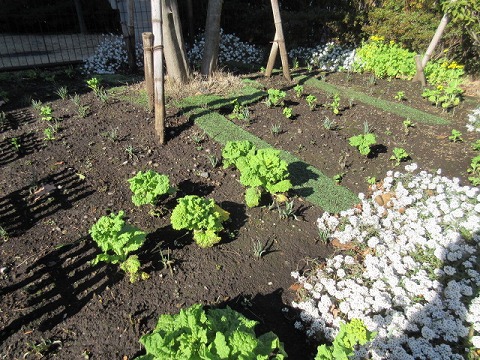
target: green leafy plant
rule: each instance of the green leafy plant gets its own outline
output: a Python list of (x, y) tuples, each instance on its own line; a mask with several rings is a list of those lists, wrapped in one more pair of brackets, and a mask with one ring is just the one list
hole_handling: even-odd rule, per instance
[(333, 95), (332, 102), (328, 104), (327, 103), (327, 107), (331, 109), (333, 113), (333, 114), (338, 115), (340, 112), (340, 97), (338, 93)]
[(337, 125), (335, 120), (331, 120), (329, 117), (325, 117), (323, 123), (324, 128), (328, 130), (335, 130), (337, 129)]
[(433, 89), (425, 89), (422, 93), (422, 97), (426, 98), (437, 107), (440, 106), (445, 110), (450, 109), (460, 104), (462, 98), (463, 90), (459, 88), (460, 80), (459, 80), (449, 82), (447, 86), (439, 85)]
[(313, 94), (309, 94), (305, 99), (309, 108), (311, 111), (315, 110), (317, 103), (318, 100), (317, 99)]
[(246, 204), (250, 207), (258, 206), (263, 191), (266, 191), (273, 195), (280, 193), (286, 192), (291, 189), (292, 185), (289, 179), (288, 164), (280, 159), (278, 150), (270, 148), (256, 150), (254, 146), (250, 142), (241, 141), (239, 142), (228, 142), (222, 152), (223, 158), (229, 160), (223, 165), (226, 167), (233, 165), (240, 171), (240, 182), (247, 187), (245, 195)]
[(390, 160), (395, 160), (396, 162), (395, 166), (399, 166), (402, 161), (405, 161), (410, 157), (406, 150), (402, 148), (395, 147), (393, 150), (393, 154), (390, 158)]
[(480, 185), (480, 155), (475, 156), (477, 157), (472, 158), (470, 165), (470, 167), (467, 171), (468, 173), (472, 175), (473, 176), (468, 177), (469, 181), (475, 186), (476, 186)]
[(405, 100), (405, 92), (403, 91), (398, 91), (394, 97), (397, 101), (401, 101)]
[(198, 245), (203, 248), (210, 247), (217, 243), (221, 240), (217, 233), (224, 229), (222, 223), (229, 218), (229, 213), (217, 205), (213, 199), (208, 200), (195, 195), (188, 195), (178, 200), (178, 204), (171, 213), (171, 222), (173, 229), (178, 230), (182, 229), (193, 230), (193, 238)]
[(276, 136), (280, 134), (282, 131), (281, 125), (279, 124), (272, 124), (271, 127), (270, 132), (271, 130), (272, 135)]
[(148, 276), (140, 270), (141, 265), (137, 255), (128, 255), (134, 251), (139, 249), (145, 241), (146, 233), (122, 220), (124, 213), (125, 212), (121, 211), (117, 214), (111, 213), (110, 215), (101, 217), (91, 228), (89, 232), (92, 238), (103, 252), (97, 255), (92, 264), (94, 265), (100, 262), (105, 262), (115, 264), (119, 263), (121, 269), (130, 275), (130, 281), (133, 282), (141, 278), (147, 278)]
[(89, 114), (90, 107), (87, 105), (79, 105), (77, 108), (77, 115), (81, 118), (86, 118)]
[(65, 100), (66, 99), (68, 95), (68, 91), (67, 87), (63, 86), (59, 88), (58, 88), (55, 93), (63, 100)]
[(43, 130), (44, 137), (44, 140), (47, 141), (51, 141), (56, 140), (55, 136), (56, 132), (54, 127), (51, 126)]
[(371, 133), (366, 133), (368, 134), (363, 134), (355, 136), (350, 137), (349, 140), (349, 144), (352, 146), (357, 147), (360, 153), (361, 154), (366, 156), (370, 154), (371, 150), (371, 146), (375, 144), (376, 142), (376, 137), (375, 135)]
[(144, 172), (140, 171), (133, 177), (127, 180), (130, 185), (130, 189), (133, 193), (132, 202), (137, 206), (148, 204), (155, 205), (161, 195), (171, 195), (175, 193), (176, 189), (170, 185), (169, 179), (167, 175), (160, 174), (152, 170), (149, 170)]
[(244, 157), (250, 152), (256, 150), (253, 144), (250, 141), (246, 140), (244, 141), (231, 141), (227, 142), (223, 150), (222, 151), (222, 155), (224, 168), (227, 168), (231, 166), (236, 166), (235, 165), (239, 158)]
[(41, 119), (45, 121), (51, 121), (53, 118), (52, 113), (53, 111), (51, 107), (47, 105), (40, 107), (40, 111)]
[(267, 90), (268, 97), (266, 101), (265, 102), (268, 107), (275, 106), (279, 106), (279, 105), (283, 106), (285, 97), (286, 97), (286, 92), (285, 92), (281, 90), (271, 88)]
[(352, 319), (350, 322), (341, 324), (339, 332), (336, 336), (331, 346), (322, 345), (317, 348), (317, 354), (314, 360), (346, 360), (350, 358), (354, 355), (354, 351), (357, 345), (364, 345), (374, 339), (377, 333), (368, 331), (362, 321), (358, 319)]
[(344, 173), (340, 173), (338, 174), (337, 174), (333, 176), (333, 180), (334, 180), (336, 184), (340, 184), (343, 179), (343, 178), (345, 175)]
[(32, 98), (31, 104), (32, 102), (32, 107), (36, 110), (40, 110), (40, 109), (42, 105), (42, 103), (39, 99), (38, 101), (33, 99)]
[(19, 139), (17, 137), (13, 137), (9, 139), (11, 144), (17, 152), (21, 149), (21, 145)]
[(480, 151), (480, 139), (477, 139), (471, 146), (474, 151)]
[(288, 119), (291, 119), (293, 117), (293, 113), (292, 108), (288, 107), (284, 107), (282, 112), (284, 116)]
[(80, 97), (76, 92), (73, 97), (72, 95), (70, 98), (70, 99), (74, 104), (74, 106), (75, 104), (78, 108), (81, 104), (80, 100), (81, 101)]
[(93, 91), (96, 96), (98, 96), (102, 88), (100, 85), (100, 81), (98, 78), (94, 77), (86, 81), (88, 87)]
[(236, 99), (232, 101), (233, 107), (234, 105), (233, 110), (231, 114), (229, 116), (230, 119), (235, 119), (249, 121), (250, 119), (250, 113), (248, 107), (240, 104), (237, 99)]
[(199, 304), (195, 304), (188, 308), (180, 310), (180, 314), (170, 315), (166, 314), (161, 315), (153, 332), (140, 337), (140, 341), (146, 350), (146, 355), (135, 358), (138, 360), (191, 359), (205, 360), (216, 359), (257, 359), (262, 360), (275, 359), (280, 360), (287, 357), (282, 344), (274, 333), (269, 332), (257, 337), (254, 329), (258, 322), (249, 319), (228, 307), (224, 309), (210, 309), (206, 310)]
[(405, 119), (402, 123), (405, 130), (405, 132), (408, 136), (409, 130), (410, 128), (415, 127), (415, 125), (411, 120), (407, 118), (408, 119)]
[(299, 98), (303, 95), (304, 89), (303, 85), (297, 84), (293, 89), (297, 98)]
[(270, 252), (274, 242), (269, 242), (268, 239), (264, 245), (260, 240), (252, 240), (253, 249), (252, 247), (253, 256), (257, 259), (261, 259), (262, 257), (266, 255)]
[(451, 135), (447, 138), (452, 142), (459, 142), (463, 141), (462, 137), (462, 133), (459, 131), (455, 129), (452, 129)]
[(377, 182), (377, 180), (375, 176), (370, 176), (366, 178), (367, 183), (370, 185), (375, 185)]

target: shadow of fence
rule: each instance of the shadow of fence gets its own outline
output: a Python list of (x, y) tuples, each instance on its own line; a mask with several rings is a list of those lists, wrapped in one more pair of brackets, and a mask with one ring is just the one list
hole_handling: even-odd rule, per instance
[(100, 293), (114, 281), (105, 270), (106, 265), (92, 267), (89, 262), (95, 257), (96, 248), (84, 237), (73, 243), (51, 251), (42, 256), (26, 269), (23, 276), (21, 275), (12, 283), (0, 288), (0, 296), (2, 300), (2, 312), (6, 312), (2, 317), (8, 319), (9, 323), (3, 324), (3, 328), (0, 332), (0, 343), (4, 342), (13, 334), (26, 327), (34, 326), (40, 331), (44, 332), (52, 329), (63, 321), (79, 312), (92, 298), (96, 293)]
[(72, 207), (74, 203), (91, 195), (94, 191), (80, 177), (73, 168), (65, 168), (38, 181), (33, 185), (24, 187), (11, 193), (0, 199), (0, 226), (11, 236), (18, 236), (41, 220), (57, 212)]

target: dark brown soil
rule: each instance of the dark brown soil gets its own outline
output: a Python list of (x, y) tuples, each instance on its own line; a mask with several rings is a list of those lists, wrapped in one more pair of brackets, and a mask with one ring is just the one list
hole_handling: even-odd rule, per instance
[[(4, 359), (38, 358), (83, 359), (131, 359), (143, 353), (138, 338), (154, 328), (159, 315), (178, 311), (195, 303), (211, 306), (229, 306), (258, 321), (258, 332), (273, 331), (281, 338), (291, 359), (312, 359), (316, 345), (308, 343), (304, 335), (294, 329), (295, 314), (289, 305), (296, 294), (290, 287), (293, 281), (289, 272), (310, 266), (312, 259), (323, 259), (335, 250), (320, 244), (315, 222), (323, 211), (293, 194), (298, 219), (280, 219), (279, 214), (265, 206), (251, 209), (244, 206), (243, 190), (236, 171), (211, 165), (212, 154), (220, 158), (221, 146), (209, 139), (173, 107), (168, 110), (167, 145), (159, 145), (154, 131), (153, 116), (140, 107), (112, 96), (104, 104), (84, 88), (84, 79), (73, 82), (58, 78), (56, 85), (26, 79), (16, 83), (3, 82), (1, 90), (8, 90), (9, 102), (2, 107), (7, 119), (0, 132), (0, 225), (7, 232), (0, 244), (0, 329), (0, 353)], [(394, 164), (389, 159), (393, 147), (403, 147), (424, 170), (442, 168), (445, 175), (461, 177), (464, 184), (469, 163), (474, 154), (468, 144), (475, 139), (465, 131), (466, 112), (474, 106), (466, 104), (453, 114), (440, 114), (453, 122), (451, 126), (435, 126), (418, 123), (406, 134), (402, 125), (403, 119), (359, 103), (347, 109), (347, 99), (341, 99), (341, 116), (334, 116), (329, 109), (319, 107), (313, 112), (289, 90), (288, 98), (296, 116), (293, 121), (283, 117), (281, 108), (268, 109), (262, 102), (250, 106), (251, 124), (237, 123), (279, 148), (287, 150), (331, 176), (344, 172), (342, 183), (354, 192), (367, 191), (366, 175), (381, 178)], [(192, 241), (191, 234), (172, 230), (168, 215), (152, 218), (149, 207), (134, 207), (127, 181), (138, 171), (149, 169), (167, 174), (179, 190), (176, 196), (196, 194), (212, 198), (231, 214), (220, 244), (208, 249), (201, 249)], [(92, 266), (90, 262), (98, 251), (87, 232), (100, 216), (124, 209), (129, 222), (148, 233), (147, 242), (139, 253), (144, 269), (151, 277), (132, 284), (119, 268), (113, 265)], [(378, 81), (371, 92), (391, 100), (398, 90), (405, 91), (408, 105), (431, 112), (437, 110), (419, 98), (420, 87), (404, 81)], [(374, 130), (380, 145), (372, 157), (364, 157), (348, 144), (348, 137), (362, 133), (364, 120)], [(61, 128), (54, 141), (44, 141), (43, 130), (49, 126), (28, 103), (29, 97), (50, 104)], [(74, 103), (68, 100), (54, 100), (54, 90), (66, 83), (72, 92), (82, 93), (81, 104), (90, 106), (87, 118), (77, 117)], [(281, 77), (260, 80), (266, 87), (291, 88)], [(255, 258), (253, 250), (255, 242), (270, 245), (269, 252), (261, 258)], [(447, 138), (453, 128), (463, 131), (464, 142), (450, 143)], [(335, 119), (340, 129), (327, 131), (322, 124), (325, 116)], [(355, 77), (348, 85), (365, 87), (365, 77)], [(163, 202), (168, 213), (176, 205), (173, 197)], [(327, 95), (309, 88), (323, 104), (327, 101)], [(162, 254), (174, 262), (171, 269), (162, 265)], [(282, 134), (271, 133), (272, 124), (281, 124)], [(326, 77), (332, 83), (343, 81), (341, 74)], [(17, 138), (21, 147), (16, 151), (11, 138)], [(131, 146), (136, 151), (132, 156), (125, 150)]]

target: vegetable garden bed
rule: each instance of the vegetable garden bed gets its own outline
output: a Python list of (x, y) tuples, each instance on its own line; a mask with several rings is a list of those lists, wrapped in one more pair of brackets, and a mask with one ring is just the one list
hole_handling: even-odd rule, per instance
[[(433, 124), (410, 118), (413, 126), (405, 126), (406, 117), (390, 113), (340, 92), (339, 114), (332, 112), (332, 95), (308, 82), (304, 82), (304, 94), (297, 99), (292, 86), (280, 78), (260, 79), (259, 98), (264, 100), (267, 88), (286, 90), (285, 104), (293, 110), (293, 118), (287, 120), (280, 107), (268, 107), (260, 101), (243, 103), (239, 95), (226, 100), (199, 101), (198, 106), (182, 104), (168, 108), (167, 145), (158, 146), (153, 127), (153, 115), (125, 100), (136, 95), (139, 86), (127, 87), (125, 95), (109, 95), (102, 101), (80, 82), (68, 83), (70, 94), (79, 93), (79, 105), (55, 95), (58, 84), (23, 79), (17, 94), (10, 90), (10, 100), (2, 109), (6, 115), (1, 134), (0, 224), (3, 230), (0, 261), (1, 279), (0, 331), (1, 354), (9, 359), (32, 358), (43, 354), (46, 358), (131, 359), (144, 353), (139, 338), (153, 329), (160, 315), (178, 313), (180, 309), (197, 303), (213, 307), (230, 307), (259, 322), (256, 331), (261, 334), (271, 331), (278, 335), (291, 359), (313, 358), (317, 344), (294, 327), (297, 310), (291, 307), (291, 301), (299, 299), (291, 272), (309, 269), (341, 249), (323, 243), (316, 222), (325, 208), (336, 213), (357, 203), (356, 193), (368, 191), (368, 181), (381, 180), (389, 169), (401, 169), (391, 157), (393, 148), (404, 148), (410, 157), (405, 164), (416, 161), (420, 168), (433, 171), (441, 167), (444, 175), (460, 177), (462, 183), (468, 184), (467, 170), (475, 154), (470, 145), (476, 135), (465, 131), (466, 116), (477, 104), (472, 100), (465, 102), (453, 113), (443, 113), (420, 98), (421, 88), (406, 81), (380, 81), (368, 87), (368, 76), (357, 76), (345, 83), (345, 74), (333, 74), (324, 78), (329, 85), (352, 88), (369, 96), (395, 102), (394, 96), (403, 90), (405, 99), (397, 102), (445, 120), (445, 124)], [(283, 150), (281, 157), (289, 163), (294, 189), (289, 195), (294, 211), (289, 214), (267, 206), (273, 201), (266, 196), (259, 207), (247, 208), (238, 170), (222, 168), (220, 158), (225, 140), (251, 140)], [(131, 283), (119, 266), (90, 263), (99, 252), (88, 231), (99, 217), (124, 210), (127, 221), (147, 233), (145, 244), (137, 253), (148, 279)], [(225, 222), (220, 243), (211, 248), (199, 248), (194, 242), (190, 231), (172, 229), (169, 218), (177, 199), (187, 195), (198, 195), (213, 199), (229, 214), (229, 221)], [(127, 180), (139, 172), (151, 169), (168, 176), (177, 193), (163, 199), (160, 207), (135, 207)], [(50, 105), (53, 117), (59, 120), (54, 139), (46, 140), (45, 130), (55, 123), (41, 120), (38, 110), (33, 109), (21, 94)], [(377, 136), (371, 154), (365, 156), (349, 144), (348, 138), (364, 133), (366, 125)], [(229, 119), (235, 98), (248, 109), (249, 119)], [(314, 110), (310, 110), (305, 100), (307, 94), (314, 94), (318, 102)], [(462, 130), (462, 141), (449, 141), (452, 129)]]

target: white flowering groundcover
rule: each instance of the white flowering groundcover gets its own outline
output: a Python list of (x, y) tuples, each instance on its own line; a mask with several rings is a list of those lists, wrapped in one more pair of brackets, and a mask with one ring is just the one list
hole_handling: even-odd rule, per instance
[[(83, 67), (83, 71), (88, 74), (113, 74), (117, 73), (121, 70), (127, 68), (128, 64), (128, 56), (123, 37), (120, 35), (108, 34), (110, 35), (104, 35), (103, 39), (97, 47), (94, 54), (85, 60)], [(139, 67), (143, 66), (143, 48), (142, 44), (136, 44), (136, 63)]]
[(330, 234), (330, 238), (350, 249), (327, 260), (325, 264), (304, 274), (293, 272), (292, 276), (302, 285), (301, 300), (292, 305), (302, 311), (296, 326), (318, 341), (332, 340), (337, 333), (340, 323), (355, 318), (361, 319), (369, 330), (377, 332), (374, 341), (358, 350), (355, 358), (390, 359), (463, 359), (465, 355), (480, 348), (480, 192), (478, 188), (460, 185), (458, 179), (449, 179), (440, 175), (440, 171), (435, 175), (422, 171), (416, 174), (417, 164), (407, 165), (405, 173), (389, 171), (380, 189), (376, 189), (369, 198), (360, 193), (361, 205), (343, 212), (338, 216), (325, 213), (318, 220), (319, 230)]

